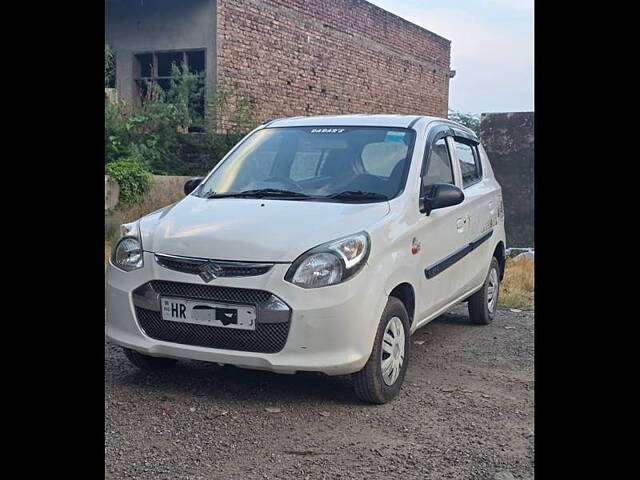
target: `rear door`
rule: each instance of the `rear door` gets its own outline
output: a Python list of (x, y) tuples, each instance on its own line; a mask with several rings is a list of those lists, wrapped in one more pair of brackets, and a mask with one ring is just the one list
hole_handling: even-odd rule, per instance
[(495, 185), (484, 172), (477, 142), (468, 138), (456, 136), (451, 136), (449, 140), (455, 157), (455, 164), (459, 169), (463, 191), (465, 195), (464, 205), (467, 223), (466, 238), (469, 246), (468, 253), (460, 262), (463, 272), (462, 286), (463, 290), (468, 290), (477, 286), (482, 282), (487, 273), (492, 252), (488, 251), (493, 244), (490, 240), (493, 233), (494, 221), (497, 216), (498, 205)]

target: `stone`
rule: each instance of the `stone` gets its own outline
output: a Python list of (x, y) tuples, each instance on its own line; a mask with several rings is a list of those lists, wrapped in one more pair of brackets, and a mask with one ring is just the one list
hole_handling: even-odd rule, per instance
[(119, 196), (120, 188), (118, 183), (109, 176), (105, 174), (105, 211), (113, 208), (118, 205), (119, 200)]
[(502, 472), (498, 472), (493, 476), (493, 480), (515, 480), (515, 478), (511, 472), (505, 471), (500, 471)]

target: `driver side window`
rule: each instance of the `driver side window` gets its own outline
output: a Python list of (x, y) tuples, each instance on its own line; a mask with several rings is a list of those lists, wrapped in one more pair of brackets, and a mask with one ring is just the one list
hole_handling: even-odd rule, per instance
[(445, 138), (441, 138), (433, 144), (428, 167), (423, 183), (425, 185), (429, 185), (438, 183), (455, 184), (454, 180), (452, 164), (451, 158)]

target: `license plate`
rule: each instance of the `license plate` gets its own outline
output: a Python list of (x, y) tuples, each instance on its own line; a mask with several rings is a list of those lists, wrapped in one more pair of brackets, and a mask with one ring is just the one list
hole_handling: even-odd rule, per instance
[(204, 325), (236, 329), (255, 330), (256, 313), (255, 307), (196, 300), (191, 300), (166, 297), (161, 297), (162, 313), (162, 320)]

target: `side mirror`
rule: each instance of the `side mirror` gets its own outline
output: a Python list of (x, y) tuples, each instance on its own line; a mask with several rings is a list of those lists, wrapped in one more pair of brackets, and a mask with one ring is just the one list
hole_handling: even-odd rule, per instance
[(434, 210), (451, 206), (457, 205), (463, 202), (465, 197), (463, 191), (456, 186), (448, 184), (434, 184), (423, 187), (423, 192), (420, 201), (420, 211), (428, 216)]
[(196, 177), (198, 178), (193, 178), (187, 181), (184, 186), (184, 191), (185, 195), (188, 195), (198, 187), (204, 178), (205, 177)]

